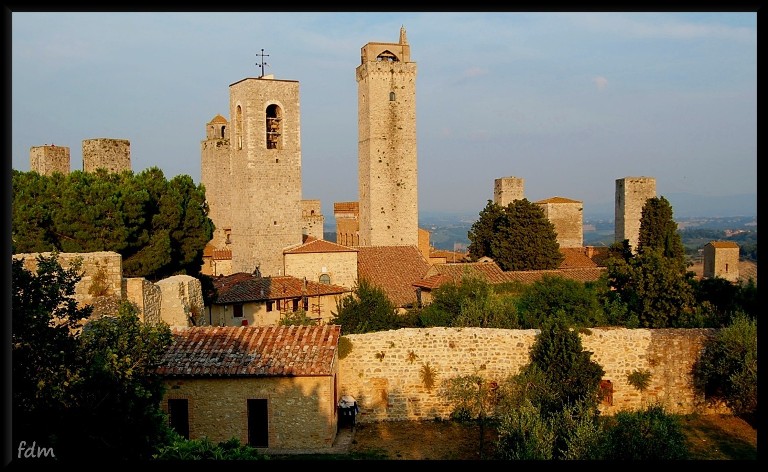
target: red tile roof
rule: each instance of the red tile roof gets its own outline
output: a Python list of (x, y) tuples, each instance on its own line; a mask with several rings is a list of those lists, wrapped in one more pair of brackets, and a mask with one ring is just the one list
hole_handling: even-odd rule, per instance
[(406, 307), (417, 302), (414, 284), (422, 279), (429, 269), (429, 264), (416, 246), (382, 246), (368, 247), (358, 246), (358, 278), (363, 279), (384, 291), (392, 303), (397, 307)]
[(316, 296), (343, 294), (350, 292), (350, 289), (341, 286), (329, 284), (323, 284), (311, 281), (306, 281), (290, 276), (261, 277), (247, 273), (237, 273), (229, 275), (213, 278), (213, 284), (217, 291), (217, 297), (213, 304), (227, 304), (301, 297), (305, 295)]
[(226, 377), (237, 376), (260, 377), (287, 376), (323, 376), (332, 375), (340, 331), (340, 325), (322, 325), (318, 326), (288, 326), (194, 327), (173, 329), (173, 342), (162, 358), (157, 372), (164, 377)]
[(447, 262), (468, 262), (469, 258), (468, 254), (464, 253), (446, 250), (435, 249), (430, 252), (430, 257), (435, 258), (445, 258)]
[(486, 282), (490, 284), (496, 284), (503, 283), (508, 281), (504, 271), (494, 262), (475, 262), (471, 263), (443, 263), (433, 264), (427, 272), (426, 276), (443, 275), (447, 281), (451, 281), (455, 283), (460, 283), (464, 275), (478, 277)]
[(341, 245), (324, 240), (311, 239), (304, 244), (284, 251), (284, 254), (315, 253), (342, 252), (357, 252), (357, 249)]
[(589, 257), (585, 248), (581, 247), (579, 248), (560, 248), (560, 252), (565, 256), (559, 267), (563, 269), (568, 268), (577, 268), (596, 267), (597, 265), (594, 260)]
[(607, 269), (603, 267), (589, 267), (587, 268), (576, 268), (564, 269), (542, 270), (520, 271), (509, 271), (504, 273), (509, 281), (514, 281), (527, 284), (541, 280), (546, 275), (559, 276), (564, 278), (581, 282), (585, 282), (596, 281)]

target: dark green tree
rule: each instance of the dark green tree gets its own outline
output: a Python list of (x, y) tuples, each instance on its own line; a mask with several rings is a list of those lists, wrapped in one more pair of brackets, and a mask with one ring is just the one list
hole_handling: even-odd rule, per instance
[(746, 416), (750, 421), (756, 420), (758, 399), (757, 390), (758, 385), (757, 370), (758, 353), (757, 348), (757, 321), (744, 314), (737, 314), (729, 325), (719, 330), (714, 337), (708, 340), (702, 353), (693, 368), (694, 385), (707, 401), (724, 401), (734, 414)]
[(491, 257), (504, 271), (552, 269), (558, 268), (564, 257), (560, 251), (554, 226), (545, 216), (542, 208), (526, 199), (516, 200), (502, 208), (489, 200), (487, 205), (467, 235), (470, 241), (469, 251), (471, 256), (475, 260), (483, 256)]
[(528, 286), (519, 298), (518, 309), (522, 327), (526, 329), (539, 328), (553, 313), (562, 312), (567, 323), (571, 326), (587, 327), (603, 325), (606, 320), (596, 291), (589, 288), (583, 283), (558, 276), (546, 275), (541, 279)]
[(640, 460), (655, 461), (665, 461), (684, 460), (689, 458), (687, 440), (678, 417), (667, 413), (661, 405), (650, 405), (643, 410), (635, 411), (622, 411), (607, 420), (604, 451), (604, 459), (620, 461), (636, 461)]
[(649, 198), (643, 206), (641, 217), (637, 251), (641, 252), (650, 249), (658, 250), (665, 258), (677, 260), (685, 265), (685, 249), (677, 229), (677, 225), (673, 218), (673, 209), (668, 201), (662, 196)]
[(67, 451), (87, 450), (90, 458), (129, 460), (148, 460), (158, 445), (167, 443), (171, 438), (166, 416), (159, 407), (165, 390), (162, 379), (156, 372), (161, 359), (171, 342), (171, 331), (166, 323), (150, 324), (139, 321), (137, 308), (131, 302), (123, 301), (115, 315), (106, 316), (87, 322), (79, 339), (78, 353), (83, 372), (79, 380), (72, 386), (79, 403), (69, 410), (70, 432), (62, 442)]
[(124, 275), (131, 277), (145, 277), (153, 281), (177, 274), (197, 275), (202, 265), (202, 252), (213, 233), (213, 224), (207, 216), (208, 210), (202, 185), (195, 186), (189, 176), (183, 175), (166, 180), (161, 170), (154, 167), (135, 175), (130, 171), (110, 173), (102, 169), (92, 172), (75, 171), (65, 176), (59, 173), (50, 176), (14, 171), (12, 186), (12, 239), (14, 252), (79, 252), (114, 251), (122, 255)]
[(20, 259), (12, 259), (12, 384), (13, 444), (23, 441), (30, 445), (35, 440), (40, 447), (54, 447), (61, 430), (66, 424), (64, 412), (78, 403), (69, 386), (80, 376), (80, 367), (78, 363), (76, 327), (91, 314), (91, 307), (79, 308), (74, 296), (76, 283), (80, 280), (79, 266), (75, 264), (68, 269), (63, 269), (58, 262), (56, 253), (49, 256), (38, 256), (36, 270), (28, 271)]
[(364, 279), (360, 279), (353, 292), (339, 300), (337, 304), (337, 311), (333, 315), (332, 323), (340, 325), (344, 334), (358, 334), (399, 328), (401, 321), (395, 307), (383, 290)]

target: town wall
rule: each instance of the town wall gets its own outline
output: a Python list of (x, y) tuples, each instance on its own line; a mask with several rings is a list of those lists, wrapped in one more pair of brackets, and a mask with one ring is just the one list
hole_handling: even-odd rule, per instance
[(126, 299), (137, 306), (139, 313), (139, 318), (144, 322), (155, 324), (162, 319), (161, 313), (162, 301), (162, 292), (159, 286), (141, 277), (123, 278), (123, 293)]
[[(344, 337), (352, 343), (351, 352), (340, 354), (340, 395), (349, 394), (356, 398), (360, 409), (359, 422), (371, 422), (389, 420), (429, 420), (437, 418), (448, 419), (452, 406), (439, 395), (442, 381), (457, 376), (478, 375), (490, 381), (501, 382), (509, 376), (517, 374), (529, 361), (529, 352), (539, 331), (477, 328), (411, 328), (363, 334), (344, 335), (340, 344), (343, 349)], [(580, 335), (583, 348), (592, 353), (591, 359), (601, 365), (605, 372), (603, 379), (611, 382), (612, 398), (599, 407), (604, 414), (614, 414), (619, 411), (638, 409), (657, 402), (673, 413), (691, 413), (706, 410), (693, 390), (691, 368), (700, 354), (704, 342), (714, 331), (703, 329), (659, 329), (591, 328)], [(635, 371), (648, 370), (651, 374), (649, 387), (641, 392), (629, 383), (627, 375)], [(434, 383), (431, 387), (424, 379), (425, 369), (433, 373)]]
[(206, 325), (208, 318), (204, 311), (204, 305), (200, 280), (194, 277), (186, 275), (175, 275), (159, 281), (154, 285), (159, 286), (161, 293), (161, 307), (160, 311), (163, 320), (172, 327), (185, 327)]

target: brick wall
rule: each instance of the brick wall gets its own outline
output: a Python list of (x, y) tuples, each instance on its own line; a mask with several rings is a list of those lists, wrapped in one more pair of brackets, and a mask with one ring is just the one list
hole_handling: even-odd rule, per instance
[[(344, 336), (352, 342), (352, 351), (339, 362), (340, 395), (349, 394), (356, 398), (360, 407), (359, 421), (366, 422), (385, 420), (425, 420), (448, 417), (452, 407), (438, 395), (441, 380), (462, 375), (480, 375), (486, 379), (500, 381), (519, 372), (520, 368), (529, 363), (529, 351), (535, 340), (538, 330), (514, 330), (471, 328), (427, 328), (423, 329), (404, 329)], [(610, 380), (613, 386), (613, 404), (603, 404), (600, 409), (607, 415), (624, 409), (636, 409), (658, 400), (672, 412), (689, 413), (702, 408), (693, 392), (691, 367), (698, 357), (703, 341), (712, 334), (711, 330), (595, 328), (588, 334), (580, 334), (584, 349), (593, 352), (591, 359), (601, 365), (605, 372), (603, 379)], [(627, 377), (632, 371), (645, 369), (651, 372), (650, 386), (642, 393), (629, 384)], [(420, 374), (426, 365), (435, 372), (436, 384), (429, 390)]]

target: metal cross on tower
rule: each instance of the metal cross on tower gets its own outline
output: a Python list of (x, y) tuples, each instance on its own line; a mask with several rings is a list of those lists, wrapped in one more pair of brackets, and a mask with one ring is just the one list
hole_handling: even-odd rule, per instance
[(256, 63), (257, 66), (261, 68), (261, 73), (260, 77), (264, 77), (264, 70), (265, 66), (269, 66), (269, 64), (264, 61), (264, 57), (268, 57), (269, 55), (268, 54), (264, 54), (264, 49), (262, 47), (261, 51), (261, 54), (256, 55), (261, 57), (260, 63)]

